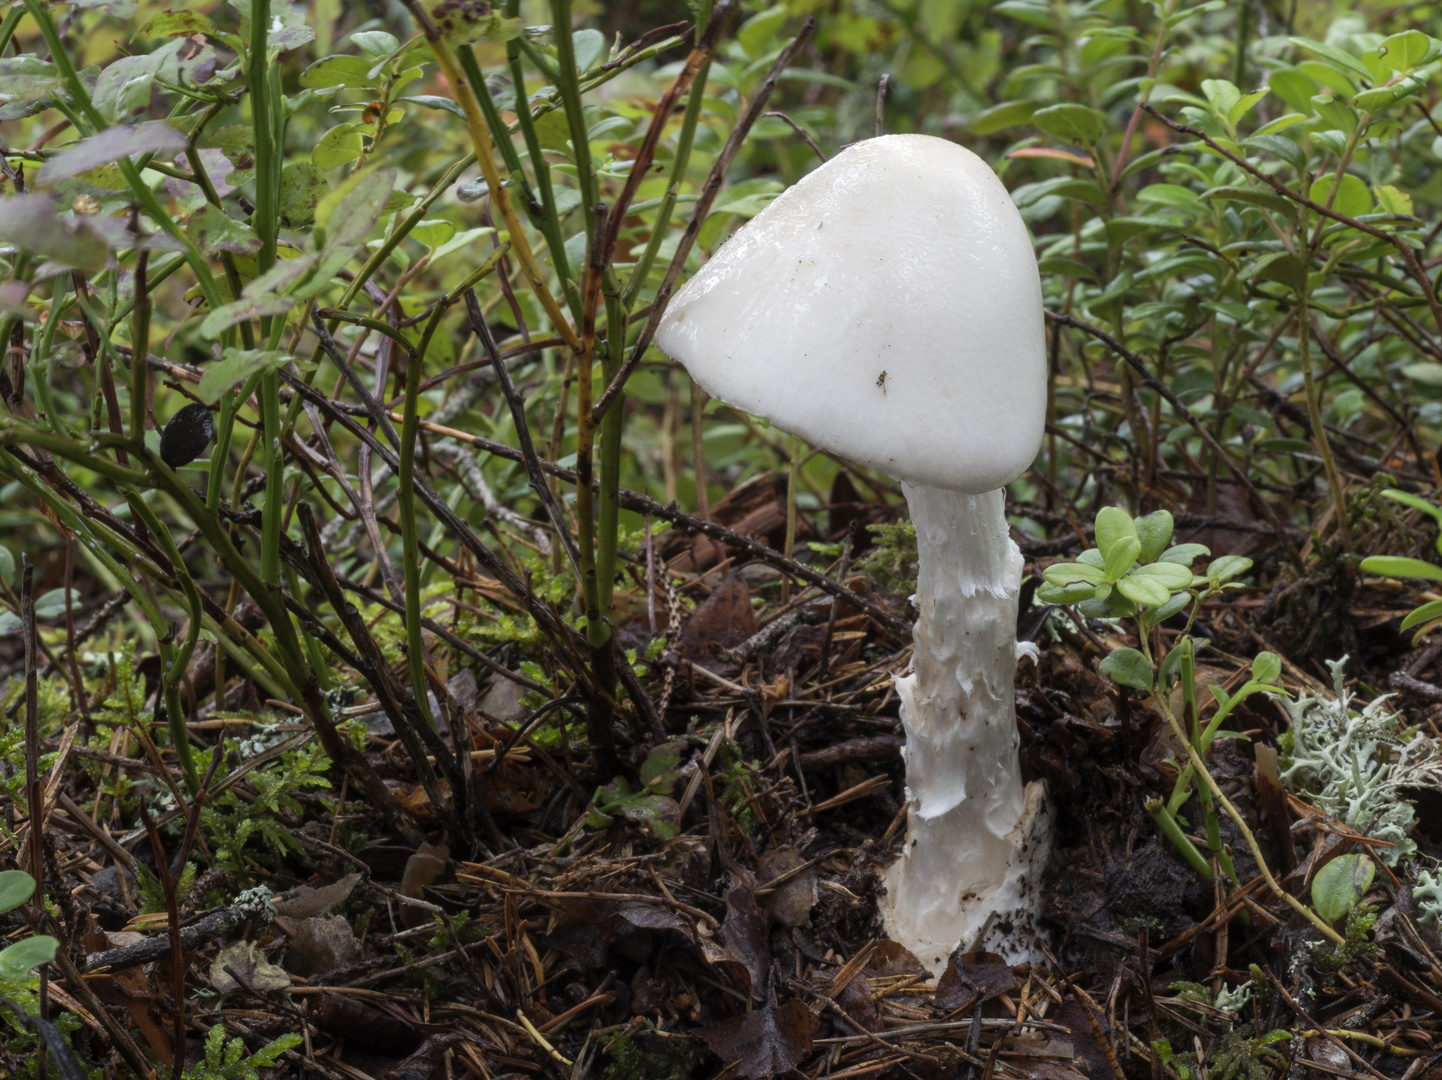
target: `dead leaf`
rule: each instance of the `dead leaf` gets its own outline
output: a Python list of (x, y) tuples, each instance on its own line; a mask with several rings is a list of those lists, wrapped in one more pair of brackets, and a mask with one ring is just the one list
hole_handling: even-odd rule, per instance
[(817, 876), (813, 868), (798, 869), (806, 865), (806, 860), (794, 847), (787, 845), (764, 852), (757, 861), (757, 876), (763, 885), (793, 871), (799, 871), (774, 889), (763, 902), (770, 918), (778, 924), (789, 928), (810, 926), (810, 912), (818, 900)]
[(727, 913), (722, 926), (722, 937), (729, 953), (744, 965), (750, 981), (749, 991), (754, 1000), (764, 1000), (766, 996), (770, 959), (767, 943), (766, 920), (756, 900), (754, 875), (749, 871), (737, 868), (733, 876), (733, 884), (726, 894)]
[(872, 993), (870, 982), (864, 974), (859, 973), (848, 981), (846, 985), (833, 995), (838, 1005), (852, 1021), (867, 1031), (877, 1031), (881, 1025), (879, 1014)]
[(304, 919), (299, 923), (287, 949), (285, 960), (286, 968), (294, 974), (304, 977), (326, 974), (354, 963), (359, 956), (359, 944), (351, 926), (345, 918), (338, 916), (326, 917), (322, 916)]
[(1010, 966), (1000, 956), (984, 952), (953, 953), (946, 968), (938, 982), (935, 997), (937, 1007), (948, 1010), (960, 1009), (969, 1005), (976, 1000), (987, 1001), (1004, 994), (1012, 993), (1017, 988), (1017, 979)]
[(868, 974), (877, 977), (893, 977), (909, 975), (929, 975), (929, 969), (907, 949), (898, 943), (888, 940), (884, 940), (878, 943), (867, 963), (866, 970)]
[(801, 1001), (793, 999), (781, 1007), (767, 1006), (694, 1031), (728, 1065), (735, 1064), (731, 1075), (741, 1080), (763, 1080), (796, 1067), (811, 1054), (819, 1020)]
[(748, 588), (744, 580), (733, 572), (687, 620), (680, 637), (679, 650), (684, 659), (707, 666), (717, 664), (715, 652), (741, 644), (757, 631)]
[[(449, 853), (447, 847), (432, 845), (423, 842), (418, 850), (408, 859), (398, 891), (404, 896), (414, 899), (423, 899), (425, 888), (439, 879), (446, 870)], [(401, 911), (402, 920), (408, 927), (422, 925), (430, 920), (430, 914), (422, 909), (407, 905)]]
[(300, 885), (291, 897), (273, 902), (277, 914), (290, 919), (305, 919), (328, 914), (330, 910), (347, 899), (361, 877), (360, 873), (352, 873), (329, 885), (318, 887)]
[(231, 993), (244, 987), (262, 993), (286, 988), (291, 985), (291, 976), (281, 968), (267, 960), (260, 948), (253, 942), (237, 942), (223, 948), (212, 963), (209, 973), (212, 988), (221, 993)]

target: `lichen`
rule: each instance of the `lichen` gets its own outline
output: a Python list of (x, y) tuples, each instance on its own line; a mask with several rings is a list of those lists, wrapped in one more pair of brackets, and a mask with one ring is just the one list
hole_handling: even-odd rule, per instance
[(1409, 836), (1416, 822), (1416, 810), (1404, 795), (1404, 789), (1442, 786), (1442, 750), (1436, 740), (1405, 724), (1401, 713), (1390, 708), (1387, 694), (1355, 710), (1344, 682), (1345, 658), (1328, 662), (1334, 681), (1334, 694), (1301, 694), (1295, 702), (1282, 702), (1292, 720), (1292, 730), (1281, 746), (1284, 751), (1282, 778), (1287, 787), (1304, 792), (1316, 807), (1364, 835), (1396, 846), (1376, 849), (1377, 855), (1391, 867), (1414, 855), (1417, 846)]

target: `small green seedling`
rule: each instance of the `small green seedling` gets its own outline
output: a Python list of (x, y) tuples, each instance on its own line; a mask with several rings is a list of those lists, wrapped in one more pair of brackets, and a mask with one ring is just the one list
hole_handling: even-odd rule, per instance
[(687, 746), (683, 741), (664, 743), (650, 752), (639, 770), (641, 788), (635, 791), (624, 777), (618, 777), (610, 783), (596, 789), (585, 823), (592, 828), (605, 828), (618, 816), (637, 822), (660, 839), (669, 839), (680, 833), (680, 806), (671, 796), (678, 778), (678, 765)]
[[(17, 942), (0, 951), (0, 980), (12, 982), (25, 981), (32, 969), (53, 960), (59, 944), (56, 938), (46, 935), (33, 935)], [(36, 888), (35, 878), (22, 870), (0, 871), (0, 914), (15, 909), (30, 899)]]
[[(1174, 519), (1165, 509), (1137, 519), (1117, 507), (1105, 507), (1095, 520), (1096, 547), (1082, 552), (1076, 561), (1047, 567), (1036, 597), (1047, 604), (1074, 605), (1080, 615), (1091, 618), (1135, 618), (1139, 648), (1116, 648), (1101, 663), (1098, 670), (1120, 686), (1149, 696), (1164, 716), (1172, 717), (1169, 692), (1174, 681), (1181, 684), (1184, 710), (1179, 724), (1199, 757), (1205, 757), (1223, 723), (1239, 703), (1258, 693), (1280, 694), (1281, 659), (1270, 653), (1259, 654), (1253, 662), (1252, 678), (1232, 694), (1217, 686), (1208, 687), (1218, 706), (1206, 726), (1200, 724), (1195, 675), (1196, 644), (1189, 633), (1203, 602), (1223, 592), (1244, 587), (1232, 580), (1252, 568), (1251, 559), (1229, 554), (1211, 560), (1203, 574), (1192, 573), (1191, 564), (1210, 553), (1205, 546), (1192, 543), (1173, 545)], [(1237, 880), (1231, 857), (1221, 842), (1215, 807), (1207, 785), (1195, 787), (1204, 815), (1210, 859), (1198, 850), (1178, 821), (1179, 810), (1192, 793), (1197, 774), (1190, 762), (1182, 765), (1169, 800), (1149, 799), (1146, 806), (1159, 828), (1201, 876), (1212, 879), (1212, 858), (1230, 879)], [(1187, 624), (1164, 655), (1152, 655), (1152, 628), (1190, 607)]]

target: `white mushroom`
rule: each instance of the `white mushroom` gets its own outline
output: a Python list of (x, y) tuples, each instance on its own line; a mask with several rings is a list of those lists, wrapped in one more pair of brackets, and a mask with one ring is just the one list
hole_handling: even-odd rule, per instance
[(1021, 783), (1013, 698), (1016, 617), (1023, 559), (1009, 535), (1001, 487), (1029, 467), (1041, 444), (1046, 400), (1046, 355), (1039, 275), (1027, 230), (1001, 181), (985, 162), (956, 144), (927, 135), (892, 135), (856, 143), (791, 187), (730, 239), (673, 299), (655, 339), (712, 396), (762, 417), (821, 448), (901, 479), (917, 534), (920, 561), (912, 672), (896, 681), (907, 740), (904, 756), (910, 805), (906, 851), (888, 873), (884, 914), (889, 934), (939, 973), (953, 949), (990, 948), (1013, 960), (1034, 959), (1040, 875), (1049, 849), (1049, 817), (1042, 786)]

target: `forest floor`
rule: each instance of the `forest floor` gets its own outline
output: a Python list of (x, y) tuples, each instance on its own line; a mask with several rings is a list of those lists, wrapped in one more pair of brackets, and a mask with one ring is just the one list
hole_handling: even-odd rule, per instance
[[(1442, 949), (1402, 877), (1383, 866), (1334, 947), (1270, 892), (1232, 821), (1221, 819), (1242, 887), (1204, 881), (1159, 834), (1144, 802), (1169, 790), (1177, 772), (1162, 716), (1096, 673), (1099, 659), (1128, 640), (1120, 627), (1051, 618), (1025, 594), (1019, 634), (1041, 650), (1017, 672), (1016, 709), (1025, 778), (1044, 780), (1054, 807), (1055, 841), (1045, 886), (1046, 963), (1011, 965), (990, 954), (955, 955), (939, 980), (882, 932), (879, 877), (905, 841), (902, 737), (893, 679), (909, 662), (908, 606), (848, 548), (826, 571), (874, 613), (817, 588), (783, 590), (781, 572), (746, 551), (674, 529), (657, 534), (650, 577), (664, 561), (678, 590), (648, 589), (643, 552), (618, 632), (628, 648), (671, 633), (668, 651), (635, 664), (666, 737), (622, 737), (623, 780), (598, 791), (579, 723), (541, 725), (512, 645), (488, 653), (520, 683), (453, 656), (443, 717), (464, 722), (484, 796), (473, 847), (447, 846), (418, 769), (377, 702), (351, 702), (340, 715), (365, 721), (364, 753), (426, 834), (406, 841), (336, 768), (319, 787), (311, 731), (251, 684), (232, 681), (223, 712), (203, 709), (191, 733), (200, 747), (237, 737), (246, 754), (214, 755), (202, 800), (188, 800), (154, 746), (120, 735), (98, 750), (87, 718), (118, 690), (99, 686), (80, 721), (41, 747), (50, 757), (43, 852), (63, 958), (46, 970), (43, 1003), (85, 1065), (173, 1072), (178, 1038), (192, 1078), (242, 1077), (258, 1066), (327, 1080), (537, 1077), (667, 1080), (790, 1077), (1252, 1080), (1282, 1076), (1424, 1078), (1442, 1076)], [(1419, 733), (1442, 739), (1442, 638), (1413, 649), (1396, 628), (1416, 597), (1333, 564), (1293, 581), (1254, 522), (1198, 530), (1179, 514), (1178, 538), (1251, 553), (1267, 586), (1208, 602), (1197, 623), (1199, 684), (1236, 688), (1264, 648), (1283, 657), (1282, 685), (1294, 694), (1331, 692), (1327, 661), (1351, 655), (1347, 675), (1360, 701), (1388, 691)], [(1249, 824), (1282, 888), (1305, 899), (1316, 869), (1342, 854), (1382, 850), (1292, 792), (1258, 780), (1257, 752), (1289, 728), (1281, 702), (1259, 696), (1240, 706), (1209, 757), (1213, 775)], [(768, 478), (733, 493), (714, 513), (731, 530), (766, 537), (784, 520), (784, 479)], [(116, 817), (119, 778), (171, 800), (151, 840)], [(1417, 789), (1419, 854), (1442, 856), (1442, 795)], [(33, 1048), (15, 1031), (0, 1043), (0, 1074), (35, 1075)], [(832, 512), (831, 533), (894, 516), (895, 508), (855, 501)], [(29, 828), (9, 801), (3, 866), (23, 865)], [(1060, 528), (1057, 540), (1021, 540), (1029, 565), (1081, 548)], [(98, 635), (108, 614), (95, 604), (71, 633)], [(205, 1035), (217, 1027), (241, 1042), (229, 1057)], [(2, 918), (7, 932), (37, 925), (22, 909)], [(267, 886), (273, 911), (247, 886)], [(0, 657), (14, 679), (18, 654)]]

